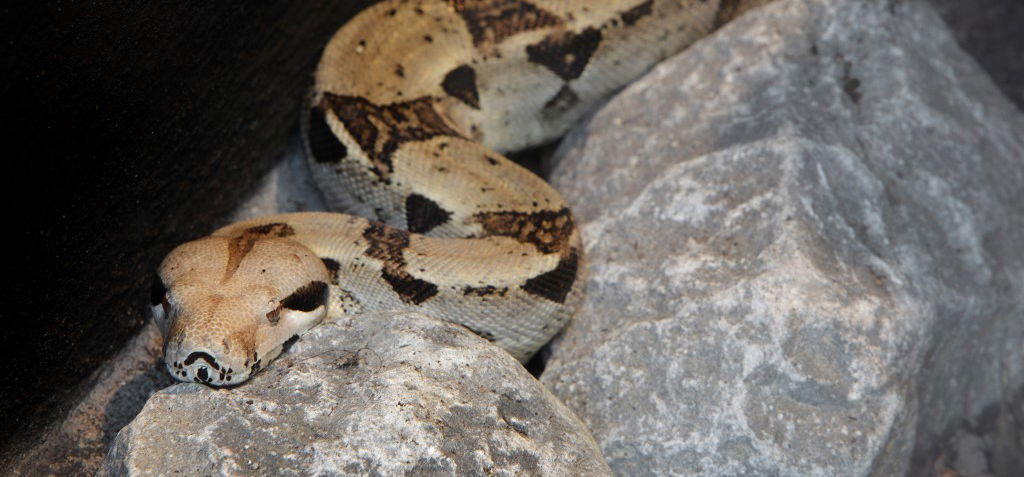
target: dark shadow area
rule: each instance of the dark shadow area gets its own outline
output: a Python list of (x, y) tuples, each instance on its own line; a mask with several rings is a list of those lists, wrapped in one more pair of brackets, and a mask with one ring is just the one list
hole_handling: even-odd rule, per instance
[(539, 379), (545, 370), (547, 362), (550, 356), (550, 343), (542, 347), (533, 357), (524, 364), (525, 369), (535, 378)]
[(928, 447), (915, 449), (911, 464), (910, 475), (918, 477), (944, 476), (949, 475), (1011, 477), (1024, 475), (1024, 385), (1002, 401), (986, 406), (980, 414), (953, 424)]
[(547, 179), (547, 175), (544, 169), (544, 165), (554, 153), (560, 143), (560, 139), (542, 145), (529, 148), (511, 153), (508, 156), (511, 160), (526, 168), (540, 177)]
[(1020, 108), (1024, 108), (1024, 26), (1024, 2), (1017, 0), (978, 0), (974, 1), (952, 0), (928, 0), (950, 27), (962, 49), (969, 53), (992, 78), (998, 87)]

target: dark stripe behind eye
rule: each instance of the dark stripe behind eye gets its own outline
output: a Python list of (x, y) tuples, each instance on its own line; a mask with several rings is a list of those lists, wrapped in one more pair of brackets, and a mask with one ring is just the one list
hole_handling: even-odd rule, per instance
[(326, 303), (328, 296), (328, 287), (326, 283), (321, 281), (314, 281), (300, 288), (282, 301), (281, 305), (286, 308), (293, 310), (307, 312), (312, 311)]
[(154, 273), (152, 278), (150, 296), (150, 302), (151, 306), (156, 306), (160, 304), (164, 301), (167, 291), (167, 290), (160, 277), (159, 274)]

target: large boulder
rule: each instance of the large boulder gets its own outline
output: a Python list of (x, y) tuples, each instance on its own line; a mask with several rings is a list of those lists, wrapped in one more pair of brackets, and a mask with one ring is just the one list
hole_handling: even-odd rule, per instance
[(920, 454), (951, 425), (1011, 398), (1024, 382), (1024, 118), (956, 44), (940, 18), (922, 1), (783, 0), (738, 19), (629, 87), (564, 143), (552, 179), (582, 221), (590, 269), (585, 309), (554, 347), (542, 381), (589, 425), (613, 471), (621, 475), (901, 475), (933, 464)]
[(595, 442), (581, 422), (509, 355), (460, 326), (414, 314), (377, 313), (320, 325), (304, 335), (287, 353), (240, 388), (216, 390), (196, 384), (177, 384), (153, 395), (138, 416), (117, 435), (100, 475), (205, 475), (212, 474), (341, 475), (611, 475)]

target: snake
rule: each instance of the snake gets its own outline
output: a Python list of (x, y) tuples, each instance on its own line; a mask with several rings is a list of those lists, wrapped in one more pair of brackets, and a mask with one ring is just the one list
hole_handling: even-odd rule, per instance
[(661, 61), (703, 37), (752, 5), (740, 0), (388, 0), (367, 7), (342, 26), (324, 47), (299, 123), (306, 160), (318, 188), (334, 211), (285, 213), (234, 223), (172, 249), (158, 267), (151, 295), (152, 316), (164, 335), (163, 361), (176, 380), (228, 387), (243, 383), (279, 355), (286, 344), (322, 321), (378, 310), (411, 310), (463, 326), (524, 363), (571, 321), (582, 303), (585, 266), (580, 230), (564, 198), (541, 178), (506, 157), (508, 153), (553, 142), (616, 91)]

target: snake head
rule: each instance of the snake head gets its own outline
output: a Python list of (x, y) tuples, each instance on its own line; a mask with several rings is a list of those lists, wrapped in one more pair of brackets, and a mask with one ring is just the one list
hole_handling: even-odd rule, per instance
[(213, 236), (180, 245), (165, 258), (155, 278), (151, 298), (153, 317), (164, 334), (164, 361), (171, 374), (180, 381), (204, 383), (213, 386), (229, 386), (244, 382), (279, 354), (285, 342), (320, 322), (327, 314), (329, 273), (321, 260), (303, 245), (288, 239), (273, 237), (227, 237)]

